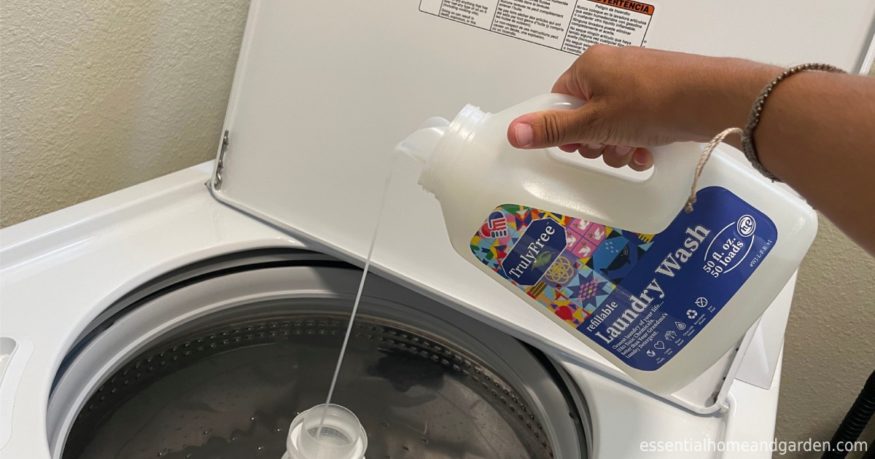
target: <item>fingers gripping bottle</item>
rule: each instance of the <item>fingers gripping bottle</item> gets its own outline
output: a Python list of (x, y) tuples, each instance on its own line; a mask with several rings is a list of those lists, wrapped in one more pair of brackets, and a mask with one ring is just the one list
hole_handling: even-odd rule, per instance
[(450, 242), (459, 254), (653, 392), (666, 394), (676, 391), (704, 372), (741, 339), (794, 273), (815, 236), (817, 223), (815, 212), (800, 198), (717, 149), (700, 178), (693, 211), (684, 211), (701, 145), (682, 142), (654, 149), (654, 168), (648, 179), (631, 179), (597, 167), (569, 163), (563, 153), (550, 150), (520, 151), (510, 146), (505, 138), (508, 124), (516, 117), (533, 111), (576, 108), (581, 102), (565, 95), (543, 95), (493, 115), (468, 105), (450, 122), (434, 117), (397, 146), (423, 163), (419, 184), (440, 202)]

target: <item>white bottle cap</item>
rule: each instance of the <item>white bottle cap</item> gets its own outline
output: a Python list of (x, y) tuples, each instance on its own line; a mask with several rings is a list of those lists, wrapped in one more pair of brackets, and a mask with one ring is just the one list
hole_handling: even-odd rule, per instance
[(301, 413), (295, 417), (291, 424), (287, 441), (287, 454), (282, 458), (295, 459), (363, 459), (367, 446), (367, 435), (357, 417), (349, 410), (342, 406), (334, 404), (319, 404)]

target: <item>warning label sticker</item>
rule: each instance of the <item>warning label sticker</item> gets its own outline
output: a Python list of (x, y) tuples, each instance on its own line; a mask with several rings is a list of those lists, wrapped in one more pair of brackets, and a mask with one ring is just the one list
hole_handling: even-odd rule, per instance
[(590, 46), (598, 43), (619, 46), (644, 46), (656, 8), (653, 4), (629, 0), (420, 0), (420, 11), (440, 17), (576, 55), (582, 53)]

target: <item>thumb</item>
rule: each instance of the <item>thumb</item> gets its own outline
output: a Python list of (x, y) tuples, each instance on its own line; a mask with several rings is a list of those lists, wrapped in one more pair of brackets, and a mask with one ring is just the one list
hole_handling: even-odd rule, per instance
[(587, 104), (576, 109), (570, 110), (554, 110), (531, 113), (518, 117), (511, 122), (507, 131), (507, 137), (511, 145), (518, 148), (540, 148), (579, 143), (586, 143), (588, 127), (594, 117), (593, 109)]

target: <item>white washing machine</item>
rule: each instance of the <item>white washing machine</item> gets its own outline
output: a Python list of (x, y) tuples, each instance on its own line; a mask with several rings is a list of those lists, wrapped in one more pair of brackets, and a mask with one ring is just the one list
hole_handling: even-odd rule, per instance
[(712, 54), (737, 55), (784, 64), (819, 60), (860, 71), (870, 48), (875, 5), (865, 0), (841, 2), (793, 1), (684, 2), (473, 0), (378, 2), (252, 2), (217, 161), (197, 166), (0, 231), (0, 457), (5, 458), (167, 458), (280, 457), (288, 424), (297, 412), (323, 401), (355, 293), (386, 175), (394, 170), (370, 275), (335, 399), (358, 413), (369, 435), (368, 457), (417, 458), (501, 458), (770, 457), (770, 452), (701, 451), (720, 442), (768, 442), (773, 436), (783, 335), (795, 280), (791, 281), (748, 335), (698, 380), (669, 398), (650, 394), (451, 251), (436, 202), (416, 186), (416, 164), (389, 160), (394, 144), (431, 115), (451, 116), (468, 101), (494, 111), (545, 90), (602, 21), (597, 39)]

